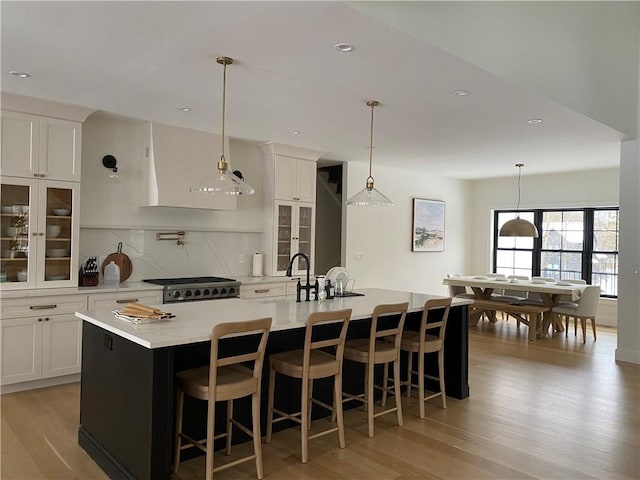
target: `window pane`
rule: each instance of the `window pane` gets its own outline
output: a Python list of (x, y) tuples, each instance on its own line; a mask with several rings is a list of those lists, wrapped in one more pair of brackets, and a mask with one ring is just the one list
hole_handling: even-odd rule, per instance
[(594, 210), (594, 230), (618, 230), (618, 210)]
[[(513, 266), (513, 251), (507, 250), (498, 250), (496, 256), (496, 268), (506, 268), (511, 269)], [(502, 272), (497, 272), (500, 273)]]
[(546, 250), (557, 250), (561, 249), (562, 245), (562, 234), (558, 231), (552, 228), (548, 230), (543, 230), (542, 237), (542, 248)]
[(532, 253), (525, 251), (514, 251), (514, 267), (517, 269), (525, 269), (531, 272), (532, 262)]
[(547, 270), (560, 271), (560, 253), (546, 252), (541, 252), (541, 270)]
[(592, 273), (599, 273), (618, 274), (618, 254), (609, 254), (597, 253), (592, 255)]
[(618, 236), (617, 232), (613, 231), (594, 231), (593, 248), (594, 251), (618, 251), (617, 239), (618, 241)]
[[(569, 272), (578, 274), (576, 278), (580, 278), (582, 270), (582, 253), (562, 253), (562, 262), (561, 269), (564, 274)], [(563, 278), (575, 278), (565, 275), (563, 275)]]
[(618, 279), (617, 275), (597, 274), (594, 273), (592, 276), (592, 284), (601, 286), (601, 295), (617, 296), (618, 293), (617, 288)]
[[(516, 216), (515, 212), (498, 212), (498, 220), (497, 231), (499, 232), (503, 225), (508, 221), (512, 219)], [(498, 236), (497, 248), (515, 248), (515, 241), (516, 237), (502, 237)]]

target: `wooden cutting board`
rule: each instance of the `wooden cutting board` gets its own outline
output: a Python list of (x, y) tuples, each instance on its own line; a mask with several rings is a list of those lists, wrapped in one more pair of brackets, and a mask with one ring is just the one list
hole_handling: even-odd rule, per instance
[(102, 264), (102, 271), (103, 275), (106, 264), (107, 266), (112, 260), (120, 269), (120, 283), (124, 282), (129, 278), (132, 272), (132, 263), (130, 259), (127, 255), (122, 253), (122, 242), (118, 242), (117, 252), (108, 255)]

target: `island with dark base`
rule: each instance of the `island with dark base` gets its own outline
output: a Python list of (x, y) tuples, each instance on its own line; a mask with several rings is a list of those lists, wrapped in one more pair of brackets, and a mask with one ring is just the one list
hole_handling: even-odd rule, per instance
[[(75, 313), (83, 322), (80, 422), (77, 441), (111, 478), (140, 479), (170, 479), (174, 436), (175, 372), (209, 363), (209, 336), (213, 327), (219, 323), (271, 317), (273, 322), (266, 353), (262, 392), (262, 432), (265, 424), (268, 369), (268, 355), (302, 347), (306, 319), (311, 312), (353, 309), (347, 338), (368, 337), (372, 310), (379, 304), (410, 302), (405, 329), (417, 329), (424, 303), (429, 299), (442, 296), (378, 289), (360, 289), (361, 296), (330, 299), (322, 302), (296, 302), (288, 297), (257, 300), (227, 299), (166, 305), (157, 307), (171, 310), (175, 318), (144, 324), (135, 325), (117, 318), (108, 310)], [(447, 396), (463, 399), (469, 396), (468, 373), (468, 299), (453, 299), (445, 339), (445, 379)], [(279, 379), (275, 402), (282, 408), (289, 411), (299, 411), (300, 385), (294, 379)], [(184, 428), (204, 436), (206, 413), (206, 402), (194, 400), (185, 404)], [(364, 384), (363, 366), (344, 361), (343, 390), (353, 393), (362, 393)], [(332, 382), (320, 380), (314, 386), (314, 395), (327, 403), (332, 403)], [(234, 417), (250, 426), (250, 402), (248, 398), (236, 401)], [(240, 337), (224, 338), (224, 348), (232, 352), (249, 339)], [(319, 406), (313, 410), (314, 418), (329, 415)], [(435, 359), (427, 359), (427, 371), (436, 371)], [(233, 442), (244, 442), (249, 438), (239, 431)], [(281, 422), (275, 425), (280, 429), (291, 427), (294, 422)], [(334, 326), (328, 324), (323, 327), (329, 332)], [(224, 419), (224, 408), (218, 414)]]

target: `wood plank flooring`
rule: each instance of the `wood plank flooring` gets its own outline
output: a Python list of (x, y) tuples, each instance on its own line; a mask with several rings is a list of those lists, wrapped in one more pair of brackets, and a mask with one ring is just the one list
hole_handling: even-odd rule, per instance
[[(525, 328), (518, 330), (513, 321), (485, 322), (470, 330), (470, 375), (471, 397), (462, 401), (449, 398), (447, 410), (439, 409), (437, 400), (427, 406), (427, 419), (419, 420), (416, 398), (404, 399), (405, 427), (397, 427), (394, 414), (376, 418), (376, 437), (368, 439), (366, 414), (358, 408), (345, 414), (347, 449), (339, 450), (337, 438), (331, 435), (310, 441), (310, 462), (305, 465), (300, 463), (299, 436), (295, 428), (276, 433), (271, 444), (263, 446), (265, 478), (269, 480), (290, 479), (310, 480), (337, 479), (407, 480), (414, 479), (640, 479), (640, 366), (615, 364), (616, 331), (600, 327), (596, 343), (589, 332), (586, 344), (572, 334), (528, 343)], [(1, 396), (1, 478), (17, 480), (38, 479), (105, 479), (105, 475), (77, 444), (77, 426), (79, 415), (79, 383)], [(215, 474), (218, 480), (255, 479), (254, 465), (250, 462)], [(179, 479), (204, 479), (204, 463), (202, 457), (181, 464)], [(250, 449), (249, 443), (234, 447), (232, 458)], [(228, 458), (220, 455), (215, 462), (224, 462)]]

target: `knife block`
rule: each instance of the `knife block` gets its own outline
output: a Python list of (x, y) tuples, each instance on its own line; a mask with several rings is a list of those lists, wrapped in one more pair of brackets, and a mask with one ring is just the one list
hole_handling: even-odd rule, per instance
[(85, 287), (90, 286), (97, 286), (99, 277), (96, 271), (90, 274), (86, 274), (81, 267), (79, 277), (79, 286)]

